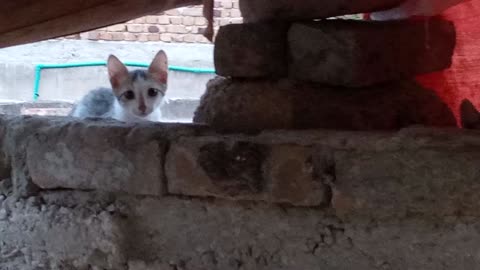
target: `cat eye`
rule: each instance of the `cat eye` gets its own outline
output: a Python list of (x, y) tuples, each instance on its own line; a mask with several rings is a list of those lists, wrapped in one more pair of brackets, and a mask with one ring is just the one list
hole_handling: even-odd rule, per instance
[(157, 89), (153, 88), (149, 88), (148, 91), (148, 96), (153, 97), (157, 96), (159, 91)]
[(131, 90), (127, 90), (129, 91), (126, 91), (123, 95), (125, 99), (130, 100), (134, 99), (135, 97), (135, 95), (133, 91)]

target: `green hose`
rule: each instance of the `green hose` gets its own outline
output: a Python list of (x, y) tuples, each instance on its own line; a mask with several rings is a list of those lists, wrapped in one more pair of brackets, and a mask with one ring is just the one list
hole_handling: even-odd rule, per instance
[[(72, 63), (62, 64), (37, 64), (35, 67), (34, 82), (33, 97), (34, 101), (38, 100), (41, 74), (42, 69), (67, 68), (83, 67), (98, 66), (105, 66), (107, 62), (103, 61), (97, 62)], [(176, 66), (169, 66), (169, 70), (183, 72), (195, 73), (212, 74), (216, 73), (214, 69), (195, 68)], [(145, 67), (145, 68), (149, 66), (149, 64), (133, 62), (127, 62), (123, 63), (127, 66), (140, 67)]]

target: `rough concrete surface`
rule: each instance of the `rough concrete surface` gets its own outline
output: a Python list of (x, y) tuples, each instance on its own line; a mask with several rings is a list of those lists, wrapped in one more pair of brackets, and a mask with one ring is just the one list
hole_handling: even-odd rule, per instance
[[(217, 134), (208, 128), (194, 125), (160, 124), (125, 125), (115, 121), (77, 121), (60, 117), (4, 117), (0, 118), (0, 134), (2, 149), (0, 189), (0, 269), (44, 270), (89, 269), (125, 270), (298, 269), (357, 270), (386, 269), (458, 270), (475, 269), (480, 262), (480, 225), (478, 192), (480, 135), (478, 131), (413, 127), (395, 132), (360, 132), (325, 130), (289, 131), (266, 131), (255, 135), (237, 134)], [(146, 165), (158, 154), (158, 165), (148, 168), (160, 171), (164, 193), (150, 193), (124, 192), (140, 188), (146, 179), (140, 177), (119, 185), (114, 175), (103, 174), (102, 178), (84, 174), (92, 169), (88, 162), (94, 162), (98, 172), (108, 168), (123, 170), (129, 165), (123, 161), (115, 167), (105, 149), (119, 152), (132, 164), (138, 164), (137, 155), (142, 155)], [(297, 197), (287, 196), (272, 200), (278, 193), (266, 185), (261, 190), (266, 196), (245, 196), (241, 199), (217, 192), (240, 187), (263, 187), (258, 182), (308, 183), (312, 178), (319, 179), (324, 193), (312, 188), (303, 190), (305, 196), (324, 196), (320, 205), (297, 204)], [(76, 151), (56, 151), (59, 160), (67, 160), (72, 168), (66, 176), (62, 167), (52, 167), (52, 161), (44, 158), (62, 143)], [(37, 171), (48, 172), (48, 185), (34, 185)], [(153, 141), (164, 146), (163, 150), (144, 149)], [(102, 180), (84, 190), (83, 184), (93, 179)], [(13, 188), (3, 184), (10, 180), (14, 183)], [(259, 149), (266, 149), (263, 156), (255, 152)], [(149, 183), (154, 191), (156, 183)], [(181, 166), (187, 162), (191, 168)], [(257, 162), (263, 157), (260, 168)], [(187, 169), (196, 173), (188, 175)]]
[(287, 33), (289, 25), (276, 22), (271, 23), (253, 24), (234, 24), (222, 26), (218, 32), (215, 40), (214, 61), (217, 74), (224, 76), (256, 78), (259, 77), (284, 77), (288, 74), (287, 53)]
[(452, 113), (444, 102), (432, 91), (424, 88), (411, 81), (398, 81), (361, 88), (346, 88), (302, 83), (284, 79), (278, 80), (250, 80), (228, 79), (218, 77), (207, 84), (207, 91), (202, 98), (193, 120), (197, 123), (205, 123), (219, 130), (231, 132), (253, 132), (268, 129), (300, 129), (325, 128), (346, 130), (392, 130), (417, 124), (433, 126), (455, 126), (456, 122)]

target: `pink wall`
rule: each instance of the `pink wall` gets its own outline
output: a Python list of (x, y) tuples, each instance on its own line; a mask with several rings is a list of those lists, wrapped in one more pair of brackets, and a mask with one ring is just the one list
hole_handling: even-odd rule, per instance
[(463, 3), (448, 10), (442, 16), (455, 23), (457, 34), (457, 43), (451, 68), (444, 71), (426, 75), (418, 76), (418, 81), (423, 85), (435, 91), (449, 106), (454, 113), (458, 121), (459, 119), (459, 108), (463, 99), (468, 99), (480, 110), (480, 1), (474, 0)]

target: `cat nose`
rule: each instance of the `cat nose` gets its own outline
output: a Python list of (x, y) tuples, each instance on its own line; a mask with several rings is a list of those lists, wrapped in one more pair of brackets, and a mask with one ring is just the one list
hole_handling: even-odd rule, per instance
[(143, 105), (141, 105), (137, 108), (143, 113), (145, 113), (146, 109), (146, 106), (142, 104)]

